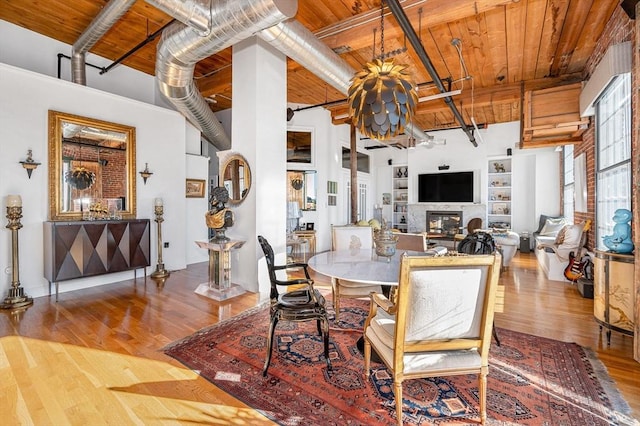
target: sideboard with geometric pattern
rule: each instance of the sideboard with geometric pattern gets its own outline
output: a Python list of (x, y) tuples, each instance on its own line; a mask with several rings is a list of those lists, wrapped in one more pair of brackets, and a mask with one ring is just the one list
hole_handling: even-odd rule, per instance
[(49, 283), (49, 294), (51, 294), (51, 284), (55, 283), (57, 301), (59, 282), (74, 279), (143, 268), (150, 266), (150, 219), (132, 219), (126, 220), (92, 221), (50, 221), (44, 222), (44, 274)]

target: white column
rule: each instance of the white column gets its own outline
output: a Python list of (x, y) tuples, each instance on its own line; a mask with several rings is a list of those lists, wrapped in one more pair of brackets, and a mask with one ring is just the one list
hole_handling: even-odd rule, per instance
[(257, 235), (262, 235), (269, 240), (277, 256), (286, 251), (286, 100), (286, 56), (254, 36), (233, 46), (233, 72), (232, 146), (232, 150), (243, 155), (250, 165), (252, 176), (252, 186), (245, 201), (235, 209), (234, 235), (240, 235), (248, 241), (238, 252), (238, 257), (232, 261), (232, 280), (249, 291), (259, 291), (263, 297), (268, 297), (269, 284), (263, 280), (258, 285), (258, 275), (266, 273), (265, 265), (256, 261), (264, 255), (257, 241)]

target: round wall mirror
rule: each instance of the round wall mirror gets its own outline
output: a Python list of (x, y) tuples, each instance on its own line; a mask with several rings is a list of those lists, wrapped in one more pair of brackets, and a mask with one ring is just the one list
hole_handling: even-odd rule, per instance
[(251, 173), (249, 165), (245, 158), (241, 155), (237, 154), (233, 154), (226, 159), (221, 170), (220, 181), (220, 186), (224, 186), (227, 190), (229, 194), (229, 204), (234, 205), (240, 204), (246, 197), (251, 187)]

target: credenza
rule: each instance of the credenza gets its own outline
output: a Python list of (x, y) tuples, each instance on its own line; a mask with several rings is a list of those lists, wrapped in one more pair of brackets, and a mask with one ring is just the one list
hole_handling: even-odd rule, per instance
[(44, 221), (44, 274), (49, 283), (49, 294), (51, 294), (51, 284), (55, 282), (56, 301), (58, 297), (59, 282), (74, 279), (143, 268), (150, 266), (150, 219), (133, 219), (129, 220), (85, 221)]
[(594, 318), (600, 324), (600, 328), (606, 328), (607, 344), (610, 345), (611, 331), (613, 330), (632, 337), (634, 333), (634, 284), (633, 280), (634, 274), (634, 256), (630, 254), (620, 254), (608, 251), (596, 250), (594, 262)]

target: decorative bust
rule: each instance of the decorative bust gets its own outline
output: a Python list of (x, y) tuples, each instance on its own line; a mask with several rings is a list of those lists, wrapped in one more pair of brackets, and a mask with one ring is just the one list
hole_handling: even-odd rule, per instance
[(229, 199), (229, 195), (227, 189), (223, 187), (217, 187), (212, 190), (209, 200), (210, 210), (205, 215), (206, 222), (208, 227), (215, 230), (215, 236), (212, 241), (226, 241), (230, 239), (225, 234), (226, 228), (233, 226), (234, 220), (233, 212), (225, 206)]
[(612, 251), (618, 253), (631, 253), (634, 249), (634, 245), (631, 236), (631, 227), (628, 222), (632, 219), (632, 214), (630, 210), (624, 209), (617, 209), (614, 214), (613, 219), (615, 223), (613, 230), (613, 235), (603, 237), (603, 244)]

